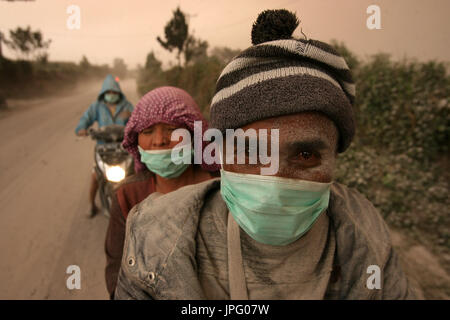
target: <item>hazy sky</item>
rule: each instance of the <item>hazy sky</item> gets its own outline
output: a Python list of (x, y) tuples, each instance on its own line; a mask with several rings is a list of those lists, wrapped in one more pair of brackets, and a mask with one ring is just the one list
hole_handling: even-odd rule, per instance
[[(172, 11), (179, 5), (184, 12), (190, 15), (190, 29), (195, 36), (208, 41), (211, 47), (224, 46), (243, 49), (251, 45), (250, 40), (251, 27), (259, 12), (265, 9), (285, 8), (296, 12), (301, 21), (302, 30), (310, 38), (328, 41), (333, 38), (346, 43), (348, 47), (361, 56), (367, 55), (382, 51), (390, 53), (397, 58), (410, 57), (422, 60), (435, 59), (450, 61), (449, 41), (450, 37), (450, 0), (275, 0), (134, 0), (36, 0), (32, 2), (6, 2), (0, 0), (0, 30), (6, 34), (9, 29), (28, 25), (43, 32), (44, 36), (53, 40), (49, 51), (51, 60), (79, 61), (84, 53), (92, 63), (111, 63), (114, 57), (122, 57), (130, 67), (134, 67), (139, 63), (144, 65), (146, 54), (153, 49), (157, 57), (166, 63), (170, 60), (175, 61), (175, 55), (167, 53), (156, 40), (157, 35), (163, 36), (163, 28), (172, 15)], [(366, 21), (369, 16), (366, 12), (367, 6), (377, 4), (381, 10), (381, 30), (369, 30), (366, 26)], [(66, 25), (69, 15), (66, 11), (68, 6), (74, 4), (81, 8), (81, 30), (69, 30)], [(12, 53), (4, 48), (5, 56), (14, 57)], [(294, 34), (299, 34), (300, 27)]]

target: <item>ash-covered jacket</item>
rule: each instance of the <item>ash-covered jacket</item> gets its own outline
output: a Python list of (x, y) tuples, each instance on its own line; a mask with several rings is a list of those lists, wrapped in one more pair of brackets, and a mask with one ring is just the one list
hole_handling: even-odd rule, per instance
[[(206, 299), (196, 271), (196, 236), (203, 209), (224, 206), (210, 201), (224, 201), (215, 195), (220, 191), (220, 179), (215, 179), (200, 184), (183, 187), (174, 192), (166, 194), (157, 198), (150, 196), (132, 209), (127, 219), (126, 234), (122, 263), (114, 299)], [(372, 204), (363, 196), (356, 191), (335, 182), (331, 188), (330, 202), (327, 212), (330, 219), (330, 227), (335, 230), (336, 248), (333, 264), (338, 271), (336, 279), (330, 282), (324, 295), (325, 299), (415, 299), (416, 295), (399, 265), (398, 256), (393, 250), (387, 225)], [(381, 289), (367, 289), (367, 281), (370, 276), (368, 266), (377, 265), (381, 271)]]
[[(103, 83), (100, 91), (95, 102), (91, 104), (89, 108), (83, 114), (75, 130), (75, 134), (80, 130), (89, 128), (96, 120), (100, 128), (109, 125), (116, 124), (125, 126), (133, 110), (133, 105), (127, 100), (120, 87), (119, 84), (112, 75), (107, 75)], [(116, 110), (113, 116), (104, 101), (104, 94), (108, 91), (112, 91), (120, 93), (121, 98), (117, 104)]]

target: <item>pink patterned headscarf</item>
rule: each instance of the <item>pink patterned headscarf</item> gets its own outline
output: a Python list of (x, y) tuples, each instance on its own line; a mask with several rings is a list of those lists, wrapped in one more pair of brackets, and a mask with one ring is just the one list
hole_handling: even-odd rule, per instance
[[(139, 172), (147, 169), (145, 165), (140, 161), (140, 155), (138, 149), (138, 134), (143, 130), (157, 123), (163, 123), (186, 128), (191, 132), (191, 138), (194, 139), (194, 121), (202, 121), (202, 136), (204, 131), (209, 127), (196, 103), (192, 97), (186, 92), (180, 88), (166, 86), (155, 89), (144, 95), (137, 104), (130, 117), (125, 128), (123, 146), (134, 158), (135, 162), (135, 171)], [(202, 151), (205, 145), (201, 136), (200, 141), (196, 141), (202, 145)], [(213, 168), (203, 166), (207, 171)]]

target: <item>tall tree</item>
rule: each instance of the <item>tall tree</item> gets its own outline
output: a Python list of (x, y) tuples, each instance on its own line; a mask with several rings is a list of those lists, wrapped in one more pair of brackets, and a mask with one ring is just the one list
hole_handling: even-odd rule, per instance
[(39, 31), (32, 31), (30, 25), (26, 28), (17, 27), (16, 30), (9, 30), (9, 40), (5, 39), (3, 40), (6, 45), (11, 49), (15, 51), (25, 59), (29, 59), (30, 56), (37, 59), (46, 56), (45, 52), (48, 48), (50, 46), (51, 40), (44, 41), (42, 33)]
[[(0, 32), (0, 59), (4, 58), (3, 57), (2, 47), (2, 43), (4, 38), (4, 36), (2, 32)], [(13, 2), (32, 2), (35, 0), (4, 0), (2, 1)], [(42, 57), (46, 59), (49, 56), (47, 55), (46, 55)]]
[(170, 52), (175, 49), (178, 49), (177, 55), (178, 65), (181, 66), (181, 53), (183, 52), (185, 43), (188, 37), (188, 25), (186, 21), (186, 17), (184, 13), (183, 13), (178, 6), (177, 9), (173, 12), (173, 16), (171, 20), (167, 23), (164, 29), (165, 36), (165, 40), (161, 39), (158, 35), (157, 40), (164, 48)]

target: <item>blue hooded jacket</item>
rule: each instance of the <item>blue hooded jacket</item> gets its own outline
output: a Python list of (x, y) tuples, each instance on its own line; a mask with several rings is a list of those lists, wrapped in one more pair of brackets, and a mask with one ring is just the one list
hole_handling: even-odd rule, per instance
[[(133, 105), (127, 100), (120, 87), (119, 84), (112, 75), (107, 75), (104, 81), (96, 102), (92, 103), (82, 116), (75, 130), (76, 134), (79, 130), (88, 129), (96, 120), (100, 128), (108, 125), (117, 124), (125, 126), (133, 110)], [(104, 94), (108, 91), (112, 91), (120, 93), (120, 99), (117, 104), (115, 113), (113, 116), (104, 101)]]

